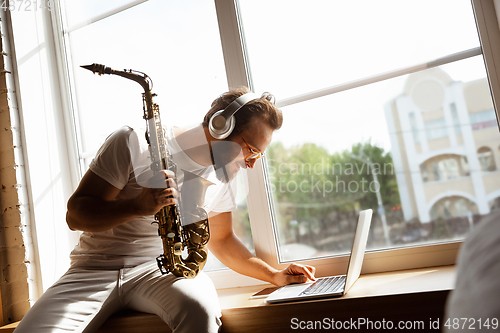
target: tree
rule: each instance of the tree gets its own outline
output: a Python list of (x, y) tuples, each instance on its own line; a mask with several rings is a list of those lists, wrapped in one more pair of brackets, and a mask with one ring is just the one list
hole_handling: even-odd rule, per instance
[[(339, 243), (339, 234), (344, 234), (348, 245), (349, 232), (354, 232), (353, 224), (344, 221), (351, 221), (360, 209), (372, 208), (376, 213), (378, 205), (376, 191), (378, 190), (383, 198), (383, 203), (388, 209), (401, 206), (391, 154), (369, 142), (354, 144), (351, 149), (331, 154), (324, 148), (310, 142), (286, 149), (280, 141), (270, 145), (267, 152), (269, 172), (279, 223), (281, 243), (297, 242), (309, 244), (318, 248), (318, 240), (337, 239), (329, 243), (325, 240), (325, 250)], [(378, 182), (374, 181), (373, 173), (376, 173)], [(362, 159), (371, 161), (363, 163)]]

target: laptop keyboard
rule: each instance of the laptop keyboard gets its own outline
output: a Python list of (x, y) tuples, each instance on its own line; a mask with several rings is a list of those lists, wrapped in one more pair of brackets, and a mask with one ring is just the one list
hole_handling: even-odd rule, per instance
[(312, 284), (306, 289), (299, 294), (299, 296), (304, 295), (311, 295), (324, 294), (333, 293), (337, 291), (338, 287), (344, 284), (346, 276), (335, 276), (323, 278), (318, 279), (317, 281)]

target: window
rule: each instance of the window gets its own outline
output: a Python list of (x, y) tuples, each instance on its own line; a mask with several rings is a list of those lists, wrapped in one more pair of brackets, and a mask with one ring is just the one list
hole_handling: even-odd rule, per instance
[(481, 147), (478, 151), (478, 157), (482, 172), (489, 172), (494, 171), (496, 170), (496, 166), (492, 149), (488, 147)]
[(485, 110), (487, 111), (483, 111), (475, 113), (470, 114), (470, 121), (472, 125), (473, 130), (480, 130), (486, 128), (493, 127), (497, 126), (497, 121), (496, 117), (495, 112), (494, 110)]
[(441, 118), (442, 119), (438, 119), (425, 122), (425, 127), (427, 140), (432, 140), (441, 138), (449, 136), (448, 135), (445, 119)]
[(414, 142), (417, 143), (421, 142), (420, 141), (419, 136), (419, 132), (416, 119), (416, 116), (414, 112), (410, 112), (412, 113), (409, 113), (409, 119), (412, 133)]
[(455, 102), (450, 104), (450, 109), (454, 127), (455, 129), (455, 134), (457, 135), (461, 134), (461, 127), (460, 121), (458, 115), (458, 113)]
[(462, 238), (464, 234), (473, 229), (475, 223), (479, 220), (477, 205), (466, 198), (455, 196), (451, 196), (442, 199), (433, 206), (431, 210), (431, 216), (436, 222), (435, 230), (434, 231), (436, 239), (449, 239)]
[(423, 164), (420, 166), (420, 170), (422, 177), (423, 182), (428, 182), (429, 180), (428, 166), (427, 164)]
[[(426, 161), (420, 166), (422, 177), (424, 183), (428, 182), (437, 181), (447, 181), (455, 179), (461, 177), (465, 177), (470, 175), (470, 170), (468, 169), (468, 165), (464, 156), (448, 155), (440, 155), (430, 159)], [(433, 173), (432, 177), (429, 176), (427, 169), (432, 167)]]
[[(357, 211), (370, 207), (375, 211), (368, 248), (372, 250), (395, 249), (465, 238), (469, 229), (463, 229), (452, 219), (463, 216), (466, 210), (462, 201), (445, 201), (452, 191), (477, 204), (478, 220), (490, 213), (487, 197), (493, 196), (498, 189), (489, 189), (477, 199), (473, 194), (489, 180), (467, 177), (468, 173), (477, 173), (478, 157), (474, 145), (481, 140), (470, 123), (468, 116), (484, 107), (492, 108), (492, 102), (472, 9), (469, 1), (412, 2), (390, 1), (340, 2), (318, 1), (305, 5), (293, 2), (287, 4), (239, 0), (253, 89), (274, 92), (285, 115), (284, 126), (275, 136), (273, 145), (269, 148), (264, 173), (269, 179), (269, 190), (275, 214), (267, 219), (273, 222), (277, 248), (268, 252), (278, 255), (278, 263), (307, 259), (322, 264), (321, 258), (348, 253)], [(452, 229), (448, 239), (433, 231), (438, 229), (440, 215)], [(449, 207), (446, 214), (435, 214), (437, 207)], [(492, 142), (500, 142), (498, 133), (487, 137)], [(426, 160), (430, 161), (424, 168), (420, 165)], [(423, 176), (413, 177), (422, 171)]]
[(443, 160), (438, 163), (439, 167), (440, 175), (440, 179), (445, 180), (451, 180), (459, 177), (459, 173), (458, 164), (456, 160), (454, 159), (446, 159), (444, 160)]

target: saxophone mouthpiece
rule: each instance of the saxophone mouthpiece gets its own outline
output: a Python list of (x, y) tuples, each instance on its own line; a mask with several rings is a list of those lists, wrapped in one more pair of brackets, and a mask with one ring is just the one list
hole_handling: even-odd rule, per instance
[(97, 73), (100, 75), (107, 74), (112, 74), (112, 70), (110, 67), (106, 67), (105, 65), (93, 63), (92, 65), (83, 65), (79, 67), (92, 71), (94, 74)]

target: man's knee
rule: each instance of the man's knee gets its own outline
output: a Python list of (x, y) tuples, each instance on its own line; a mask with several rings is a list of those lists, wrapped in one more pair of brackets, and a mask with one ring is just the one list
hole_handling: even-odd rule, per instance
[(193, 332), (196, 331), (200, 331), (217, 332), (221, 324), (220, 316), (221, 317), (220, 309), (217, 302), (216, 304), (213, 300), (190, 298), (192, 297), (185, 297), (180, 303), (180, 309), (181, 309), (173, 319), (175, 323), (176, 328), (182, 328), (180, 331), (184, 330)]

